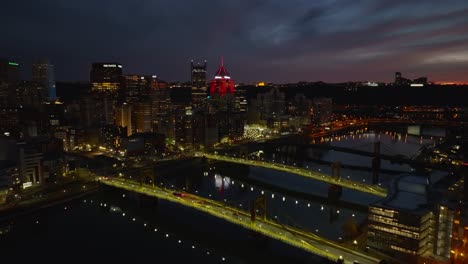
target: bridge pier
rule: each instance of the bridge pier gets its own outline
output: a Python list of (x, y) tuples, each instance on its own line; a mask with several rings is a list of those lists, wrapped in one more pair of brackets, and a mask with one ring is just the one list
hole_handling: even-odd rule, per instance
[(374, 153), (375, 157), (372, 160), (372, 184), (374, 184), (375, 185), (379, 183), (379, 171), (381, 166), (380, 151), (380, 141), (376, 141), (375, 143), (374, 141)]
[[(333, 201), (335, 202), (339, 200), (341, 198), (342, 192), (342, 186), (336, 185), (337, 184), (332, 184), (329, 186), (328, 193), (328, 198)], [(341, 178), (341, 162), (336, 162), (331, 165), (332, 169), (332, 173), (331, 177), (336, 178)]]
[[(266, 220), (266, 199), (264, 195), (262, 195), (256, 199), (251, 201), (250, 211), (251, 215), (251, 221), (254, 222), (256, 218), (257, 215), (261, 217), (263, 219), (261, 220)], [(258, 210), (259, 212), (256, 211)]]

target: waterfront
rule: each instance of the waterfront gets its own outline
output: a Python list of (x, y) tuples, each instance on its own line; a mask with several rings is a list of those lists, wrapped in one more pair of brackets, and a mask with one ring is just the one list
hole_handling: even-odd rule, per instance
[[(130, 260), (135, 261), (147, 261), (152, 259), (166, 263), (251, 263), (261, 261), (267, 261), (271, 263), (307, 263), (311, 261), (320, 263), (320, 259), (299, 250), (252, 233), (242, 228), (188, 208), (163, 201), (154, 206), (139, 206), (133, 194), (124, 192), (107, 190), (57, 206), (45, 209), (33, 214), (21, 217), (3, 224), (9, 231), (5, 234), (0, 235), (0, 245), (2, 249), (2, 258), (6, 260), (21, 259), (28, 259), (28, 256), (20, 256), (25, 248), (16, 244), (19, 238), (28, 241), (29, 255), (42, 260), (61, 260), (72, 257), (76, 260), (89, 260), (91, 255), (95, 259), (110, 261)], [(52, 249), (56, 252), (52, 255), (44, 253)]]
[[(314, 256), (270, 239), (252, 233), (234, 225), (184, 207), (161, 201), (156, 205), (139, 207), (129, 193), (114, 191), (112, 192), (101, 192), (73, 202), (54, 207), (24, 218), (13, 224), (7, 235), (2, 238), (5, 249), (14, 244), (8, 236), (22, 237), (27, 240), (32, 235), (31, 243), (38, 244), (33, 238), (47, 233), (50, 238), (49, 244), (57, 245), (64, 253), (78, 247), (83, 250), (100, 252), (101, 257), (110, 259), (135, 258), (146, 259), (152, 251), (158, 251), (158, 259), (179, 263), (189, 261), (202, 261), (206, 263), (218, 263), (224, 259), (233, 263), (252, 263), (271, 258), (270, 263), (303, 263)], [(296, 175), (257, 167), (205, 160), (199, 158), (181, 161), (179, 165), (156, 171), (157, 184), (178, 190), (196, 194), (202, 197), (220, 201), (248, 212), (251, 201), (263, 195), (267, 198), (267, 217), (289, 226), (311, 232), (328, 239), (345, 243), (359, 235), (367, 218), (367, 210), (340, 206), (339, 202), (326, 201), (329, 184), (300, 177)], [(373, 195), (344, 188), (341, 200), (365, 207), (381, 198)], [(355, 180), (368, 179), (370, 173), (357, 170), (342, 169), (342, 173)], [(312, 170), (319, 170), (329, 174), (330, 166), (309, 162), (302, 165)], [(330, 159), (339, 158), (343, 153), (328, 151), (324, 156)], [(408, 141), (399, 143), (403, 148), (403, 153), (409, 149)], [(351, 137), (340, 142), (355, 143)], [(367, 162), (362, 160), (370, 158), (358, 156), (358, 162)], [(390, 135), (381, 135), (380, 140), (387, 140)], [(281, 254), (276, 256), (276, 247), (281, 247)], [(38, 254), (47, 249), (37, 246)], [(364, 134), (357, 139), (370, 137)], [(389, 179), (396, 175), (387, 175)], [(413, 150), (418, 148), (412, 145)], [(251, 247), (258, 248), (252, 251)]]

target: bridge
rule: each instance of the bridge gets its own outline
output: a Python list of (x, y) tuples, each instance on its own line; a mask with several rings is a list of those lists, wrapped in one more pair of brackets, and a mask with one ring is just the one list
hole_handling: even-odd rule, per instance
[(196, 153), (195, 156), (203, 156), (209, 159), (240, 164), (244, 165), (253, 166), (276, 170), (294, 174), (307, 178), (320, 181), (329, 183), (333, 185), (336, 185), (363, 192), (369, 193), (378, 196), (382, 197), (386, 197), (387, 191), (383, 188), (373, 185), (356, 182), (349, 180), (341, 178), (331, 176), (326, 174), (320, 173), (297, 167), (288, 165), (269, 162), (232, 157), (211, 154), (205, 153)]
[(263, 218), (255, 218), (255, 212), (252, 219), (252, 214), (227, 205), (220, 202), (187, 193), (174, 192), (174, 190), (164, 188), (140, 183), (133, 181), (127, 181), (117, 178), (99, 177), (100, 182), (105, 185), (135, 193), (164, 200), (191, 208), (208, 214), (235, 224), (298, 248), (333, 261), (343, 260), (345, 264), (356, 262), (363, 264), (379, 263), (379, 259), (362, 252), (345, 247), (335, 242), (296, 228), (290, 227), (266, 218), (264, 213)]

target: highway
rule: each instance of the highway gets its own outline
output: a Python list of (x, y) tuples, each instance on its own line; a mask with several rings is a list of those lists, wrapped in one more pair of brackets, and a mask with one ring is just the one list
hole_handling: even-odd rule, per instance
[(251, 166), (254, 166), (281, 171), (294, 174), (308, 178), (320, 181), (338, 185), (346, 188), (353, 189), (359, 191), (368, 193), (382, 197), (386, 197), (387, 193), (386, 189), (373, 185), (356, 182), (349, 180), (340, 178), (336, 178), (329, 175), (317, 172), (312, 171), (305, 169), (287, 165), (255, 160), (250, 160), (239, 158), (216, 155), (205, 153), (199, 153), (195, 156), (204, 156), (209, 159), (240, 164)]
[(319, 256), (335, 261), (342, 257), (345, 263), (352, 263), (356, 261), (363, 264), (379, 263), (378, 259), (361, 252), (356, 251), (342, 246), (341, 245), (311, 233), (283, 225), (271, 220), (266, 220), (258, 219), (255, 221), (251, 221), (249, 213), (226, 205), (222, 203), (191, 194), (185, 193), (174, 193), (174, 190), (146, 185), (141, 186), (136, 182), (115, 178), (99, 177), (101, 183), (113, 187), (154, 197), (172, 202), (198, 210), (233, 223), (296, 247), (300, 248)]

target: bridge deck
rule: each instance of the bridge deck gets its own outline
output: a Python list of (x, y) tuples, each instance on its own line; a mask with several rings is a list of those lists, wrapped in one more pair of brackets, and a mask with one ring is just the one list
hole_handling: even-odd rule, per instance
[(274, 221), (257, 219), (255, 222), (251, 221), (250, 214), (236, 208), (231, 207), (219, 202), (190, 194), (186, 194), (182, 197), (174, 195), (172, 190), (147, 185), (141, 186), (135, 182), (127, 182), (123, 180), (114, 178), (110, 179), (101, 178), (101, 182), (106, 185), (162, 199), (198, 210), (219, 218), (265, 235), (288, 244), (329, 259), (335, 261), (342, 255), (346, 263), (352, 263), (356, 260), (360, 263), (370, 264), (379, 262), (378, 259), (368, 255), (342, 246), (332, 241), (323, 238), (314, 234), (290, 227), (282, 225)]
[(261, 161), (241, 159), (242, 158), (227, 157), (218, 155), (206, 154), (202, 154), (206, 157), (210, 159), (234, 163), (252, 166), (267, 168), (294, 174), (308, 178), (337, 185), (351, 189), (372, 194), (377, 196), (386, 197), (387, 193), (386, 189), (377, 186), (351, 181), (351, 180), (336, 178), (326, 174), (315, 172), (305, 169), (292, 166)]

